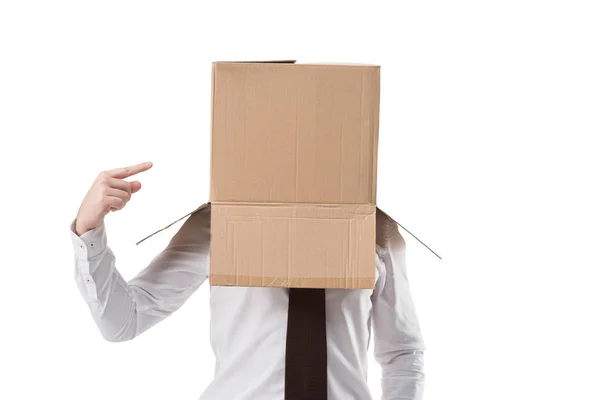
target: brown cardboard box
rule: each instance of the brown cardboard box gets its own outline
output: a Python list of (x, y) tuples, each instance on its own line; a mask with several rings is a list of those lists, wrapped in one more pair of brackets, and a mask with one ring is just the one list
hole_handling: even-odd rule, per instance
[(212, 85), (211, 179), (210, 195), (211, 209), (211, 250), (210, 285), (324, 288), (373, 288), (375, 281), (375, 227), (380, 81), (380, 67), (372, 65), (301, 64), (283, 62), (213, 62)]

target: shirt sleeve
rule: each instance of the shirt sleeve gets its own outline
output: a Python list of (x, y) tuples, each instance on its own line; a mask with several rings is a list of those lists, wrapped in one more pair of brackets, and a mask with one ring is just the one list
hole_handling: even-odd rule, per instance
[(71, 221), (70, 232), (74, 250), (75, 280), (81, 294), (89, 307), (92, 316), (103, 337), (109, 341), (115, 342), (133, 339), (180, 308), (184, 303), (208, 277), (209, 265), (210, 231), (210, 206), (193, 213), (184, 223), (165, 248), (141, 271), (127, 283), (116, 267), (116, 258), (107, 243), (107, 236), (104, 223), (80, 236), (75, 232), (75, 221)]
[(383, 269), (372, 296), (373, 307), (372, 320), (374, 333), (374, 353), (376, 361), (382, 366), (382, 400), (422, 400), (424, 388), (424, 352), (425, 348), (416, 312), (410, 292), (406, 269), (405, 242), (393, 220), (378, 211), (377, 216), (377, 254), (383, 265)]

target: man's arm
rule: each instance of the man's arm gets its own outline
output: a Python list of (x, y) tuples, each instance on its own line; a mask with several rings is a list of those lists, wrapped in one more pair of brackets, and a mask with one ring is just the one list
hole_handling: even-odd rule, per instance
[(424, 345), (417, 316), (410, 292), (406, 270), (405, 243), (395, 223), (388, 217), (377, 211), (377, 250), (378, 256), (384, 267), (381, 279), (379, 279), (372, 297), (373, 307), (374, 350), (376, 359), (382, 369), (382, 400), (422, 400), (424, 385)]
[(115, 266), (116, 257), (107, 244), (107, 236), (104, 223), (78, 236), (74, 220), (70, 228), (75, 254), (75, 279), (78, 287), (90, 310), (92, 316), (102, 335), (106, 340), (115, 342), (129, 340), (139, 335), (177, 310), (208, 277), (209, 264), (210, 220), (210, 206), (193, 213), (184, 223), (163, 251), (152, 260), (149, 265), (127, 283)]

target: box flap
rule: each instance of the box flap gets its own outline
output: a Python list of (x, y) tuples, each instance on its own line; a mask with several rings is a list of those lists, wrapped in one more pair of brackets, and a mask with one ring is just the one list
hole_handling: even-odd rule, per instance
[(376, 277), (375, 252), (375, 205), (257, 204), (225, 204), (212, 202), (211, 211), (211, 258), (210, 285), (281, 287), (358, 289), (373, 289)]
[(402, 229), (408, 233), (424, 246), (432, 253), (441, 260), (442, 258), (434, 251), (422, 241), (407, 229), (399, 223), (388, 214), (386, 213), (378, 207), (377, 206), (377, 210), (387, 217), (392, 221), (402, 228)]
[(187, 214), (173, 222), (140, 240), (135, 244), (138, 245), (147, 239), (162, 231), (167, 229), (176, 223), (200, 210), (204, 209), (204, 208), (210, 204), (210, 202), (208, 202), (203, 204), (193, 211)]
[(245, 64), (295, 64), (297, 60), (268, 60), (264, 61), (216, 61), (212, 63), (224, 63)]
[[(202, 209), (211, 204), (212, 203), (208, 202), (203, 204), (193, 211), (179, 218), (173, 222), (140, 240), (135, 244), (138, 245), (147, 239), (162, 231), (167, 229), (176, 223)], [(433, 254), (440, 259), (443, 259), (437, 253), (406, 228), (385, 212), (381, 208), (377, 207), (377, 210), (386, 216), (414, 238), (425, 247)], [(224, 202), (220, 204), (226, 205), (227, 203)], [(271, 204), (271, 206), (276, 206), (276, 204)], [(242, 205), (245, 203), (240, 203), (238, 204)]]

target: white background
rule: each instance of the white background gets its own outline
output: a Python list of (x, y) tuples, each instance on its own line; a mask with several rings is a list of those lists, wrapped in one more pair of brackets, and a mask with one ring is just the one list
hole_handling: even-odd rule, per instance
[[(361, 62), (382, 64), (382, 85), (378, 197), (379, 205), (443, 256), (441, 262), (407, 234), (409, 276), (426, 343), (426, 400), (600, 399), (599, 252), (600, 197), (598, 192), (600, 115), (600, 15), (597, 1), (362, 1), (274, 2), (256, 1), (1, 1), (0, 5), (0, 142), (1, 204), (0, 354), (2, 399), (196, 399), (212, 377), (213, 361), (208, 338), (208, 285), (203, 286), (178, 312), (132, 342), (111, 344), (102, 340), (76, 287), (68, 227), (91, 183), (100, 171), (151, 160), (155, 166), (138, 177), (144, 186), (123, 211), (107, 217), (109, 244), (117, 256), (117, 268), (130, 279), (164, 246), (179, 225), (136, 247), (134, 242), (208, 200), (211, 60), (296, 59), (303, 62)], [(373, 361), (369, 378), (376, 399), (379, 395), (379, 368)]]

